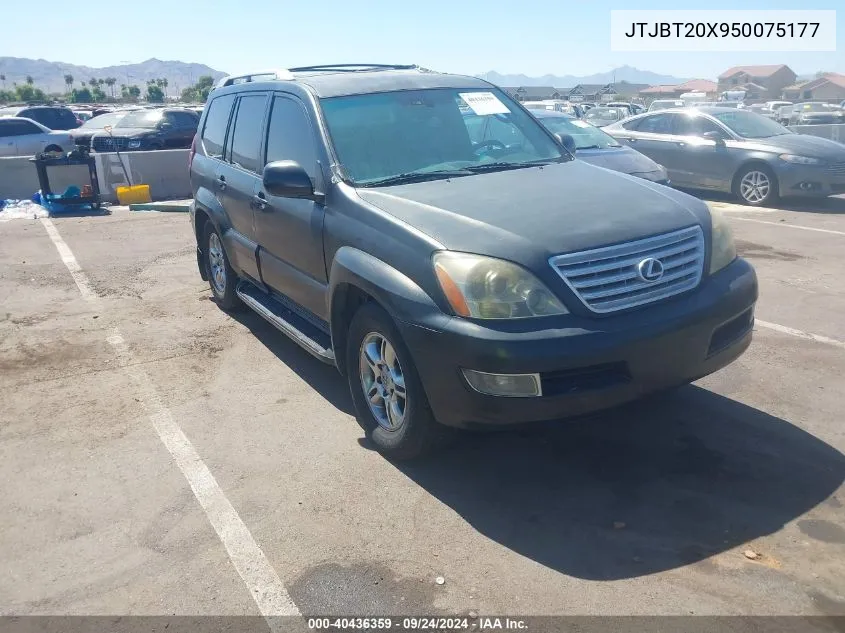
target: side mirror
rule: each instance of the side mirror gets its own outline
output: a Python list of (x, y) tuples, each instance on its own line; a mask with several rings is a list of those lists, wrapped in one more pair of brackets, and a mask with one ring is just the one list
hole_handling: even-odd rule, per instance
[(311, 179), (301, 165), (295, 161), (274, 161), (266, 165), (263, 171), (263, 186), (268, 193), (274, 196), (292, 198), (316, 199)]
[(574, 155), (576, 152), (576, 144), (574, 139), (571, 135), (565, 134), (554, 134), (560, 144), (571, 154)]
[(713, 141), (718, 145), (722, 146), (726, 144), (722, 134), (717, 131), (710, 131), (704, 133), (703, 138)]

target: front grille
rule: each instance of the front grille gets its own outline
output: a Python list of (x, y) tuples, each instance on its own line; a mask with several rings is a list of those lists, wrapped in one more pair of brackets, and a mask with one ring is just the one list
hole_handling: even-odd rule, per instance
[[(662, 235), (581, 252), (559, 255), (550, 259), (550, 263), (585, 306), (595, 313), (608, 313), (656, 302), (695, 288), (702, 278), (705, 250), (703, 233), (699, 225)], [(639, 271), (640, 263), (648, 259), (658, 260), (663, 268), (663, 275), (652, 281), (648, 281), (641, 276)]]
[(838, 163), (833, 163), (828, 166), (828, 171), (832, 174), (838, 176), (845, 176), (845, 162), (836, 162)]
[(92, 142), (94, 151), (107, 152), (126, 149), (128, 142), (127, 138), (104, 136), (95, 136)]

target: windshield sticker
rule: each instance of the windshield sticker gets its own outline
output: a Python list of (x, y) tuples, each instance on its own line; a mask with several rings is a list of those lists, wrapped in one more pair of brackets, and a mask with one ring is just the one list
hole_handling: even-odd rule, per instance
[(469, 93), (460, 93), (458, 94), (474, 113), (478, 115), (507, 114), (511, 112), (506, 105), (499, 100), (493, 92), (473, 92)]

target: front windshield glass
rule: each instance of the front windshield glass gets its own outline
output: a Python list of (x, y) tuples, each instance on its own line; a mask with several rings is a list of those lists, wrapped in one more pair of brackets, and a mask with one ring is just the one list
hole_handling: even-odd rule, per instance
[(517, 106), (507, 95), (497, 89), (483, 90), (438, 88), (324, 98), (320, 100), (323, 112), (334, 147), (348, 180), (360, 186), (377, 186), (380, 182), (409, 174), (430, 174), (432, 179), (437, 177), (468, 176), (478, 172), (513, 168), (570, 159), (534, 118)]
[(563, 135), (568, 133), (575, 141), (576, 149), (619, 147), (618, 142), (612, 137), (598, 128), (584, 121), (565, 117), (547, 117), (538, 117), (541, 123), (552, 132)]
[(146, 128), (150, 129), (155, 128), (162, 118), (163, 114), (161, 110), (138, 110), (127, 113), (115, 126), (115, 128)]
[(763, 116), (740, 110), (729, 110), (731, 111), (713, 112), (712, 115), (739, 136), (747, 138), (763, 138), (792, 133), (787, 128)]
[(82, 128), (87, 129), (102, 129), (108, 125), (114, 126), (125, 116), (126, 112), (114, 112), (112, 113), (105, 113), (90, 119), (83, 124)]

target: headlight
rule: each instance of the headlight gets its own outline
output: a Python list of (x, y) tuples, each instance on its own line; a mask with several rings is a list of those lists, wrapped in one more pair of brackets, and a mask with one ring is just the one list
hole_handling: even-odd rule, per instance
[(135, 149), (139, 148), (142, 144), (142, 140), (138, 139), (133, 139), (128, 141), (128, 145), (127, 143), (128, 148)]
[(717, 210), (711, 209), (711, 251), (710, 274), (717, 272), (735, 260), (737, 256), (732, 231), (723, 215)]
[(568, 310), (560, 302), (544, 285), (525, 269), (511, 262), (478, 255), (444, 251), (435, 254), (433, 259), (435, 272), (440, 285), (452, 309), (459, 316), (486, 319), (502, 319), (567, 314)]
[(795, 164), (812, 165), (819, 165), (825, 162), (820, 159), (805, 156), (785, 154), (782, 154), (778, 157), (787, 162)]

